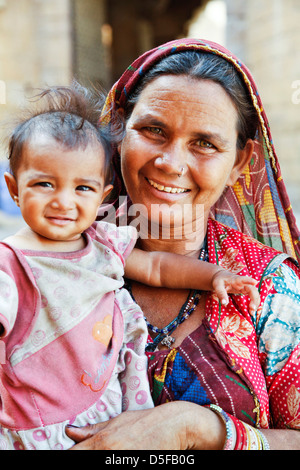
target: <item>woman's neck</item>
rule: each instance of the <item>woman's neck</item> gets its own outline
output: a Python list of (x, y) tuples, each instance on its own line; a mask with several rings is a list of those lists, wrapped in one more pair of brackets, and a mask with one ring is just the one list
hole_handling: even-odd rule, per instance
[(138, 239), (137, 246), (141, 249), (148, 252), (155, 251), (168, 252), (187, 256), (198, 257), (201, 249), (203, 245), (203, 239), (201, 243), (197, 244), (197, 246), (192, 244), (190, 248), (187, 244), (177, 240), (158, 240), (142, 239)]
[(178, 223), (178, 226), (173, 226), (158, 224), (140, 219), (138, 225), (136, 224), (137, 218), (130, 221), (137, 227), (139, 236), (138, 241), (138, 246), (145, 251), (162, 251), (191, 256), (198, 256), (206, 235), (208, 217), (202, 217), (184, 224)]
[(185, 232), (183, 235), (178, 233), (172, 233), (167, 236), (163, 236), (161, 233), (159, 237), (154, 237), (151, 233), (146, 236), (145, 233), (140, 232), (137, 244), (139, 248), (143, 249), (145, 251), (156, 251), (169, 252), (177, 254), (189, 256), (193, 256), (197, 257), (200, 251), (203, 246), (204, 240), (206, 233), (206, 227), (202, 229), (197, 232), (191, 232), (188, 236)]

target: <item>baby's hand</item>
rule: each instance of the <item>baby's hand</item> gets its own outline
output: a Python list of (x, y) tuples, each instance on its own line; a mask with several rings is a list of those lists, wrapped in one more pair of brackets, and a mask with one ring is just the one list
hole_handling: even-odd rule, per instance
[(260, 298), (258, 290), (256, 286), (258, 281), (250, 277), (246, 276), (241, 276), (237, 275), (225, 270), (221, 269), (212, 277), (212, 286), (214, 294), (218, 297), (222, 304), (226, 306), (228, 304), (229, 300), (227, 293), (240, 294), (247, 295), (250, 297), (250, 301), (249, 306), (250, 314), (254, 314), (258, 307), (260, 302)]

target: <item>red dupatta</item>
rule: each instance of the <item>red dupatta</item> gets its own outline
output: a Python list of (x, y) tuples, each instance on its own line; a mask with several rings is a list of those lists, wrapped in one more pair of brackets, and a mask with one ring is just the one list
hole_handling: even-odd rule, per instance
[[(188, 38), (169, 42), (145, 53), (138, 58), (131, 64), (109, 92), (103, 115), (105, 122), (110, 121), (112, 111), (124, 107), (128, 94), (132, 93), (141, 77), (156, 63), (166, 56), (186, 50), (198, 50), (217, 54), (234, 65), (248, 89), (255, 108), (259, 117), (260, 126), (259, 137), (255, 143), (253, 157), (233, 187), (226, 188), (223, 194), (211, 211), (211, 217), (258, 240), (262, 243), (289, 254), (300, 261), (300, 235), (282, 176), (272, 139), (269, 124), (258, 92), (254, 81), (249, 71), (236, 57), (223, 47), (215, 43), (208, 41)], [(126, 193), (120, 173), (119, 155), (116, 151), (113, 159), (116, 172), (115, 186), (118, 196)]]

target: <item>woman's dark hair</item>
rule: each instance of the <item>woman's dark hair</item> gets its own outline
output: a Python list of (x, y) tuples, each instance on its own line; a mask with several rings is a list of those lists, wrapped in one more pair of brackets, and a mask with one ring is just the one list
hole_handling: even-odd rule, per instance
[(237, 129), (238, 133), (237, 146), (239, 149), (243, 149), (248, 139), (254, 139), (257, 131), (259, 122), (257, 114), (252, 102), (250, 94), (234, 65), (218, 55), (209, 52), (183, 51), (171, 55), (164, 58), (155, 65), (143, 76), (132, 94), (128, 97), (125, 113), (125, 118), (128, 119), (138, 99), (140, 94), (147, 84), (161, 75), (185, 75), (196, 79), (207, 80), (211, 80), (221, 85), (227, 93), (236, 107), (238, 114), (238, 120)]
[(15, 177), (22, 157), (22, 153), (24, 146), (35, 133), (45, 133), (56, 140), (60, 144), (69, 149), (84, 149), (90, 144), (100, 143), (104, 149), (105, 155), (105, 184), (111, 179), (111, 160), (113, 145), (121, 140), (121, 133), (115, 129), (115, 133), (107, 127), (99, 124), (100, 115), (105, 101), (105, 93), (85, 88), (75, 81), (70, 86), (54, 87), (46, 89), (33, 98), (38, 103), (38, 108), (30, 108), (19, 121), (10, 136), (8, 145), (9, 149), (8, 157), (10, 165), (10, 170)]

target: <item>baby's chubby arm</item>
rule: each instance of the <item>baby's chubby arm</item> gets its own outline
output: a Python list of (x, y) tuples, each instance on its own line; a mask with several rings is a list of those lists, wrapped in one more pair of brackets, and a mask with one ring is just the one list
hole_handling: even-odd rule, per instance
[(209, 291), (213, 291), (224, 306), (228, 303), (228, 297), (227, 293), (242, 294), (250, 296), (249, 308), (252, 313), (257, 309), (260, 299), (258, 291), (256, 287), (257, 281), (250, 277), (237, 275), (225, 270), (219, 266), (190, 257), (164, 252), (148, 252), (134, 248), (126, 260), (125, 269), (125, 276), (131, 279), (150, 286), (159, 287), (165, 287), (173, 289), (193, 289)]

